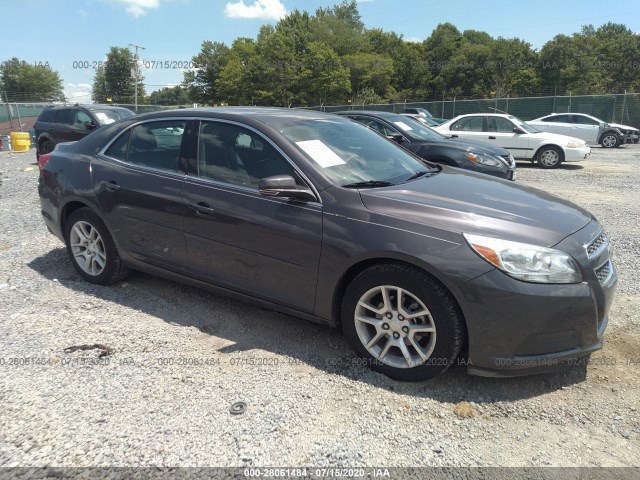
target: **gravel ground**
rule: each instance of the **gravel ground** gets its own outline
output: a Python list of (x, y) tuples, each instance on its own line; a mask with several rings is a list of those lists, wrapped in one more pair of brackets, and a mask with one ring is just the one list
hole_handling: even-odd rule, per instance
[[(640, 145), (608, 151), (595, 147), (589, 160), (548, 172), (520, 163), (519, 181), (567, 198), (591, 210), (606, 227), (614, 243), (620, 281), (604, 349), (593, 356), (591, 365), (570, 367), (554, 374), (512, 379), (490, 379), (468, 376), (461, 365), (426, 383), (399, 383), (356, 365), (346, 341), (334, 330), (138, 272), (114, 287), (97, 287), (84, 282), (74, 271), (60, 242), (48, 233), (40, 217), (34, 152), (0, 158), (0, 466), (535, 466), (640, 466), (640, 344), (639, 340), (640, 252)], [(99, 358), (100, 349), (65, 352), (66, 347), (97, 343), (113, 349), (113, 354)], [(231, 416), (229, 408), (235, 401), (247, 402), (246, 414)]]

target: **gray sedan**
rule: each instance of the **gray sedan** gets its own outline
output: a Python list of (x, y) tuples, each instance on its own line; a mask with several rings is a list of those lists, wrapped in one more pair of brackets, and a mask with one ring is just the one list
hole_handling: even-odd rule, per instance
[(71, 263), (87, 281), (105, 286), (120, 280), (133, 268), (244, 299), (306, 319), (341, 328), (355, 350), (373, 369), (400, 380), (423, 380), (443, 372), (462, 357), (470, 373), (484, 375), (518, 375), (545, 371), (601, 348), (616, 279), (608, 238), (596, 218), (578, 206), (540, 191), (482, 174), (428, 163), (360, 124), (334, 115), (285, 109), (219, 108), (157, 112), (127, 119), (104, 127), (76, 143), (58, 145), (54, 152), (40, 157), (39, 189), (43, 218), (50, 231), (65, 242)]

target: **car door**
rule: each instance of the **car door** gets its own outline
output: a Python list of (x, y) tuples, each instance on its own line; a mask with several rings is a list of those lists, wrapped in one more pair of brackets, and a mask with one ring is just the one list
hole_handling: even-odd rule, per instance
[(601, 123), (587, 116), (577, 114), (573, 114), (572, 118), (574, 129), (572, 134), (570, 135), (584, 140), (587, 144), (597, 144), (601, 127)]
[(484, 124), (485, 122), (485, 117), (481, 115), (475, 115), (462, 118), (450, 125), (448, 134), (453, 138), (474, 140), (487, 142)]
[(92, 132), (85, 126), (85, 122), (91, 122), (92, 120), (88, 114), (82, 110), (79, 109), (72, 111), (72, 119), (70, 129), (70, 138), (75, 141), (85, 137), (88, 133)]
[(93, 187), (106, 222), (119, 247), (137, 260), (180, 273), (188, 274), (188, 263), (183, 227), (185, 208), (182, 198), (186, 171), (180, 164), (180, 157), (184, 156), (185, 132), (188, 121), (183, 119), (164, 119), (149, 121), (129, 128), (92, 160), (91, 166)]
[(487, 143), (501, 147), (507, 150), (516, 158), (531, 158), (533, 155), (533, 148), (530, 147), (529, 135), (526, 133), (517, 133), (513, 130), (519, 126), (507, 118), (494, 116), (487, 116), (486, 119), (487, 132), (485, 134)]
[(50, 125), (49, 130), (50, 134), (54, 140), (54, 143), (68, 142), (73, 140), (71, 132), (72, 110), (69, 108), (63, 108), (55, 111), (54, 123)]
[(322, 205), (318, 202), (300, 202), (284, 198), (264, 197), (257, 189), (260, 178), (288, 173), (299, 183), (304, 184), (302, 177), (292, 164), (264, 137), (251, 128), (231, 122), (207, 120), (199, 123), (197, 146), (192, 147), (192, 168), (186, 181), (184, 197), (187, 207), (184, 224), (191, 275), (214, 284), (306, 312), (313, 312), (322, 234)]
[(574, 129), (572, 122), (571, 116), (567, 114), (559, 114), (557, 115), (553, 115), (543, 118), (538, 124), (536, 121), (535, 127), (540, 130), (552, 133), (571, 136)]

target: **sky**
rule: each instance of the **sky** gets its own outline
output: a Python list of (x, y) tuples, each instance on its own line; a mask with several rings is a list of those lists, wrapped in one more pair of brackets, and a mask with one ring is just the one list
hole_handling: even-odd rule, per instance
[[(15, 57), (30, 63), (48, 65), (61, 75), (67, 99), (81, 103), (90, 101), (90, 92), (96, 65), (103, 60), (111, 46), (126, 47), (133, 44), (145, 47), (140, 51), (147, 94), (166, 86), (178, 85), (183, 79), (183, 68), (199, 52), (202, 42), (207, 40), (230, 43), (237, 37), (256, 37), (261, 24), (276, 22), (293, 9), (306, 10), (313, 14), (317, 8), (336, 5), (341, 0), (2, 0), (1, 16), (0, 62)], [(598, 26), (608, 22), (623, 23), (635, 32), (640, 32), (640, 0), (618, 0), (613, 8), (604, 8), (600, 0), (359, 0), (359, 9), (366, 28), (380, 28), (402, 34), (406, 40), (423, 41), (439, 23), (451, 22), (460, 30), (472, 29), (485, 31), (495, 37), (519, 37), (538, 49), (557, 34), (570, 34), (580, 31), (582, 25), (591, 24)]]

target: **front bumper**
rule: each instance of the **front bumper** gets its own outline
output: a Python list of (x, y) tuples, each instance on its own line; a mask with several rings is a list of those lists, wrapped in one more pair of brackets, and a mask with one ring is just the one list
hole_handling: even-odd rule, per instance
[[(614, 265), (609, 256), (608, 248), (599, 253), (597, 257), (589, 259), (584, 247), (599, 234), (600, 227), (595, 221), (554, 247), (571, 253), (579, 264), (584, 281), (579, 284), (537, 284), (518, 281), (497, 270), (493, 270), (470, 281), (466, 286), (461, 306), (465, 315), (469, 337), (468, 373), (486, 376), (517, 376), (548, 372), (564, 364), (572, 364), (602, 347), (604, 334), (608, 321), (607, 313), (613, 300), (617, 277)], [(603, 262), (611, 262), (611, 271), (602, 284), (598, 279), (595, 271)]]
[(564, 162), (570, 162), (581, 161), (586, 159), (590, 156), (591, 152), (591, 148), (587, 146), (579, 148), (564, 148), (565, 156)]

